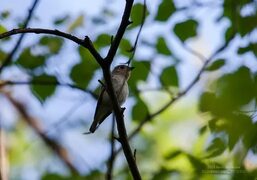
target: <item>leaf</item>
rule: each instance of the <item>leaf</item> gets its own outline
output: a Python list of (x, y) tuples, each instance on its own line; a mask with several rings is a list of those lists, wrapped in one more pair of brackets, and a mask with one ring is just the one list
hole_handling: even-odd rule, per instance
[(250, 102), (254, 97), (254, 81), (250, 71), (248, 67), (242, 66), (236, 71), (232, 73), (228, 74), (225, 75), (220, 78), (217, 83), (217, 97), (219, 101), (219, 106), (223, 107), (225, 112), (226, 111), (236, 109)]
[(93, 76), (94, 72), (98, 67), (98, 66), (95, 60), (88, 50), (82, 47), (79, 47), (79, 51), (80, 57), (81, 58), (80, 63), (76, 64), (72, 69), (70, 75), (71, 79), (75, 82), (75, 84), (79, 86), (79, 87), (86, 88), (90, 81)]
[(16, 62), (16, 64), (17, 64), (26, 69), (28, 69), (32, 70), (41, 66), (44, 65), (46, 59), (45, 56), (38, 55), (34, 55), (31, 53), (31, 49), (29, 48), (24, 49), (23, 51)]
[(170, 54), (171, 56), (171, 52), (168, 47), (164, 38), (163, 37), (159, 37), (156, 44), (156, 49), (158, 52), (158, 53), (169, 56)]
[(245, 47), (240, 47), (238, 50), (238, 54), (243, 54), (248, 52), (252, 52), (257, 58), (257, 43), (251, 43), (249, 44)]
[(84, 20), (84, 15), (82, 14), (78, 16), (75, 20), (75, 21), (72, 22), (69, 26), (67, 31), (70, 32), (72, 32), (76, 29), (81, 26), (83, 26)]
[(171, 15), (175, 12), (176, 9), (174, 4), (172, 0), (162, 0), (161, 4), (159, 5), (157, 14), (155, 18), (155, 20), (160, 21), (167, 21)]
[(55, 25), (60, 25), (64, 23), (70, 18), (69, 15), (65, 15), (65, 16), (58, 18), (55, 19), (54, 22)]
[(225, 60), (223, 59), (219, 59), (215, 61), (213, 63), (207, 67), (206, 68), (207, 71), (214, 71), (219, 69), (225, 65)]
[(145, 11), (145, 15), (143, 14), (144, 12), (144, 6), (143, 4), (138, 3), (134, 5), (133, 5), (131, 13), (131, 19), (132, 23), (129, 27), (129, 28), (133, 28), (138, 26), (141, 25), (142, 21), (141, 23), (143, 17), (145, 16), (145, 19), (149, 14), (147, 7), (145, 7), (146, 8)]
[(132, 72), (131, 76), (128, 83), (131, 90), (132, 91), (136, 91), (137, 87), (137, 84), (140, 80), (145, 81), (147, 78), (149, 74), (150, 70), (150, 62), (148, 61), (132, 61), (132, 67), (136, 67), (135, 68)]
[(145, 117), (149, 115), (148, 107), (146, 105), (140, 98), (137, 98), (137, 101), (132, 110), (132, 117), (134, 121), (142, 121)]
[(178, 38), (179, 36), (180, 40), (184, 42), (185, 41), (188, 39), (197, 35), (197, 30), (198, 22), (192, 19), (179, 23), (177, 23), (174, 28), (174, 31)]
[[(32, 91), (32, 92), (38, 99), (41, 103), (44, 103), (46, 99), (53, 95), (56, 89), (57, 80), (55, 76), (48, 75), (46, 74), (41, 74), (43, 75), (35, 76), (32, 78), (32, 85), (30, 87)], [(47, 83), (52, 85), (47, 86), (37, 85), (41, 83), (43, 84)], [(33, 84), (33, 83), (37, 83), (35, 84)]]
[(181, 150), (176, 150), (171, 152), (169, 152), (166, 156), (165, 154), (165, 159), (168, 160), (172, 159), (183, 153)]
[(49, 51), (54, 54), (57, 54), (60, 50), (63, 44), (63, 39), (62, 39), (58, 37), (55, 37), (45, 36), (40, 39), (40, 44), (44, 46), (48, 47)]
[(2, 25), (0, 25), (0, 34), (6, 32), (8, 30)]
[(177, 72), (175, 66), (171, 65), (173, 66), (170, 66), (164, 69), (160, 77), (160, 82), (161, 80), (162, 85), (167, 86), (173, 86), (178, 87), (179, 85)]
[(205, 92), (201, 95), (200, 100), (199, 107), (200, 111), (204, 112), (211, 111), (213, 110), (215, 106), (216, 100), (215, 94), (210, 92)]
[(132, 46), (129, 40), (127, 39), (122, 39), (119, 47), (120, 51), (121, 54), (125, 56), (128, 56), (129, 57), (131, 53)]
[(2, 12), (1, 11), (0, 18), (1, 19), (7, 19), (10, 15), (10, 11), (6, 10)]
[(222, 139), (218, 138), (215, 138), (207, 148), (206, 151), (207, 149), (208, 155), (204, 158), (212, 158), (222, 154), (225, 151), (226, 147), (226, 146)]
[(94, 44), (97, 48), (101, 48), (107, 46), (109, 46), (111, 43), (111, 36), (107, 34), (103, 33), (104, 34), (100, 34), (94, 42)]
[(207, 164), (205, 164), (199, 159), (189, 154), (187, 154), (187, 156), (194, 169), (197, 171), (195, 172), (201, 173), (204, 168), (205, 170), (207, 166), (205, 165)]

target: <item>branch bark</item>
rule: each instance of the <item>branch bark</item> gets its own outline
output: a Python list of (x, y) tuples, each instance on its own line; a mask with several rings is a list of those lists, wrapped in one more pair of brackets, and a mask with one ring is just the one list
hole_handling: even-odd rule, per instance
[(1, 123), (0, 126), (1, 124), (0, 131), (0, 179), (2, 180), (6, 180), (10, 179), (8, 177), (8, 163), (7, 156), (6, 143), (5, 138), (6, 140), (4, 129), (3, 130)]
[(103, 59), (99, 53), (97, 52), (90, 39), (86, 36), (84, 40), (70, 34), (60, 31), (56, 29), (55, 30), (40, 28), (21, 28), (17, 29), (14, 29), (10, 31), (0, 34), (0, 39), (1, 39), (12, 36), (12, 35), (28, 33), (43, 34), (55, 35), (61, 37), (68, 39), (86, 48), (87, 48), (97, 61), (99, 64), (103, 64), (102, 61)]

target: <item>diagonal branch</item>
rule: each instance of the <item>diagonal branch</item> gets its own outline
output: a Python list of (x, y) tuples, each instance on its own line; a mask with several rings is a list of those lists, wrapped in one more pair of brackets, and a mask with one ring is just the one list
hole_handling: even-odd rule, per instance
[(90, 39), (86, 36), (86, 37), (84, 40), (70, 34), (60, 31), (56, 29), (55, 30), (40, 28), (20, 28), (18, 29), (14, 29), (10, 31), (0, 34), (0, 39), (6, 38), (16, 34), (33, 33), (38, 34), (47, 34), (54, 35), (68, 39), (86, 48), (87, 48), (97, 61), (100, 64), (102, 64), (102, 59), (101, 55), (97, 52)]
[(111, 65), (110, 64), (112, 63), (113, 59), (116, 54), (118, 47), (123, 36), (128, 25), (132, 23), (129, 20), (130, 15), (134, 0), (126, 0), (125, 10), (124, 11), (121, 22), (115, 37), (112, 43), (107, 55), (105, 59), (107, 60), (107, 64)]
[(42, 139), (52, 150), (54, 152), (58, 155), (61, 160), (65, 163), (72, 173), (76, 174), (80, 174), (79, 173), (72, 163), (65, 148), (58, 144), (54, 141), (46, 136), (38, 120), (35, 118), (29, 115), (26, 109), (25, 110), (25, 105), (19, 102), (15, 99), (8, 93), (5, 93), (6, 98), (9, 100), (22, 116), (24, 121), (33, 129), (35, 130), (35, 131)]
[[(158, 110), (156, 112), (149, 115), (144, 118), (137, 127), (129, 136), (129, 140), (131, 140), (142, 128), (146, 123), (150, 121), (157, 116), (163, 112), (168, 108), (174, 103), (187, 94), (197, 83), (200, 79), (205, 70), (205, 69), (210, 62), (221, 52), (229, 45), (230, 41), (234, 38), (235, 34), (233, 34), (228, 40), (207, 59), (205, 61), (202, 67), (199, 71), (198, 73), (191, 83), (182, 91), (175, 97), (171, 99), (171, 100)], [(119, 153), (121, 150), (121, 148), (116, 151), (115, 155)]]
[[(0, 67), (0, 74), (6, 65), (7, 66), (11, 61), (14, 55), (18, 49), (25, 35), (26, 34), (21, 34), (21, 35), (18, 40), (11, 52), (10, 52), (6, 58), (3, 63)], [(34, 0), (34, 1), (31, 8), (30, 9), (27, 17), (25, 21), (24, 20), (23, 28), (26, 28), (28, 25), (33, 15), (33, 13), (39, 1), (40, 0)]]

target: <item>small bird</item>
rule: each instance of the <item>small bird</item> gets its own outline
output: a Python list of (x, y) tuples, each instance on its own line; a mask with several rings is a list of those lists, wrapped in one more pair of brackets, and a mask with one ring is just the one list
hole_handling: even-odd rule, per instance
[[(135, 67), (130, 67), (126, 65), (118, 65), (113, 70), (111, 75), (113, 87), (116, 94), (117, 99), (120, 106), (123, 104), (128, 96), (129, 92), (128, 86), (127, 82), (130, 76), (131, 70), (135, 69), (133, 68)], [(92, 124), (89, 130), (92, 133), (94, 133), (98, 126), (111, 114), (113, 110), (111, 101), (105, 87), (103, 87), (98, 100), (94, 116), (94, 119)]]

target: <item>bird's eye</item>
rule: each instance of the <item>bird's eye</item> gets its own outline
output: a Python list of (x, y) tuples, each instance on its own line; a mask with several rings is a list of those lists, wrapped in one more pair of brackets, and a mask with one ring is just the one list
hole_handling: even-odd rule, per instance
[(123, 66), (118, 67), (121, 69), (122, 69), (126, 68)]

